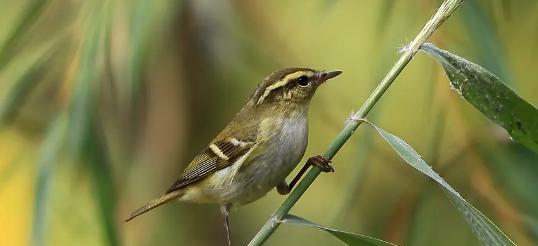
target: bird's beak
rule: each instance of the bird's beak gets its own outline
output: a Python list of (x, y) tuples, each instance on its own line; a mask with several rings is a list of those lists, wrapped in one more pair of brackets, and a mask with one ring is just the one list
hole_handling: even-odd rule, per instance
[(343, 72), (339, 70), (334, 70), (336, 71), (322, 71), (318, 72), (316, 76), (317, 76), (318, 81), (320, 84), (341, 74)]

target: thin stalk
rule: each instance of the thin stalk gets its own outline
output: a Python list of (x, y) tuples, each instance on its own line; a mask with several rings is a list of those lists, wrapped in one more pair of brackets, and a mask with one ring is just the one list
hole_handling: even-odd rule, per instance
[[(463, 0), (446, 0), (409, 45), (402, 49), (402, 53), (399, 59), (366, 100), (357, 113), (356, 112), (333, 141), (324, 155), (327, 159), (332, 159), (358, 127), (361, 123), (360, 119), (366, 118), (365, 117), (405, 67), (409, 63), (420, 47), (432, 34), (451, 14), (457, 7), (463, 3)], [(321, 172), (319, 168), (315, 167), (310, 170), (288, 197), (259, 231), (249, 244), (249, 246), (254, 246), (263, 244), (279, 226), (282, 219), (291, 209)]]

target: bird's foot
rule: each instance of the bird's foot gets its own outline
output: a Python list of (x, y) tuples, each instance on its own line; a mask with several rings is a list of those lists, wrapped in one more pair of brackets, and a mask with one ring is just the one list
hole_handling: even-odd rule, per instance
[(334, 172), (334, 168), (330, 165), (331, 161), (320, 155), (318, 155), (316, 156), (311, 157), (307, 160), (307, 164), (311, 165), (312, 166), (316, 166), (323, 172)]

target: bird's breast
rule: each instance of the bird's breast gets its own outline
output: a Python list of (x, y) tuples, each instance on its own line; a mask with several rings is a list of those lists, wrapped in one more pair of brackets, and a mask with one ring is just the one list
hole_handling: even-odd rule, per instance
[(304, 155), (307, 146), (308, 138), (308, 126), (306, 116), (302, 119), (288, 119), (278, 122), (278, 130), (273, 132), (273, 134), (257, 147), (263, 150), (257, 156), (244, 165), (236, 175), (230, 189), (234, 204), (244, 204), (256, 200), (264, 195), (278, 184), (284, 180), (295, 167)]
[(307, 146), (308, 138), (308, 125), (306, 119), (297, 119), (295, 120), (285, 120), (281, 126), (281, 131), (277, 135), (268, 148), (273, 150), (268, 152), (277, 159), (281, 158), (279, 163), (275, 163), (285, 169), (286, 175), (293, 170), (293, 169), (303, 156)]

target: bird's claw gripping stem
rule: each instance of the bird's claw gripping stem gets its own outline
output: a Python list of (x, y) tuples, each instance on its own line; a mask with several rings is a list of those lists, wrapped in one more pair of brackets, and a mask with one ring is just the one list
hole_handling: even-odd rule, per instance
[(307, 160), (307, 164), (312, 166), (316, 166), (323, 172), (333, 172), (335, 171), (333, 167), (330, 165), (331, 161), (320, 155), (318, 155), (316, 156), (311, 157)]
[(284, 181), (282, 182), (276, 187), (279, 194), (284, 195), (290, 193), (293, 188), (297, 183), (300, 179), (306, 172), (310, 166), (317, 166), (323, 172), (334, 172), (334, 168), (330, 165), (331, 161), (320, 155), (318, 155), (309, 158), (303, 167), (297, 174), (290, 183), (289, 185)]

